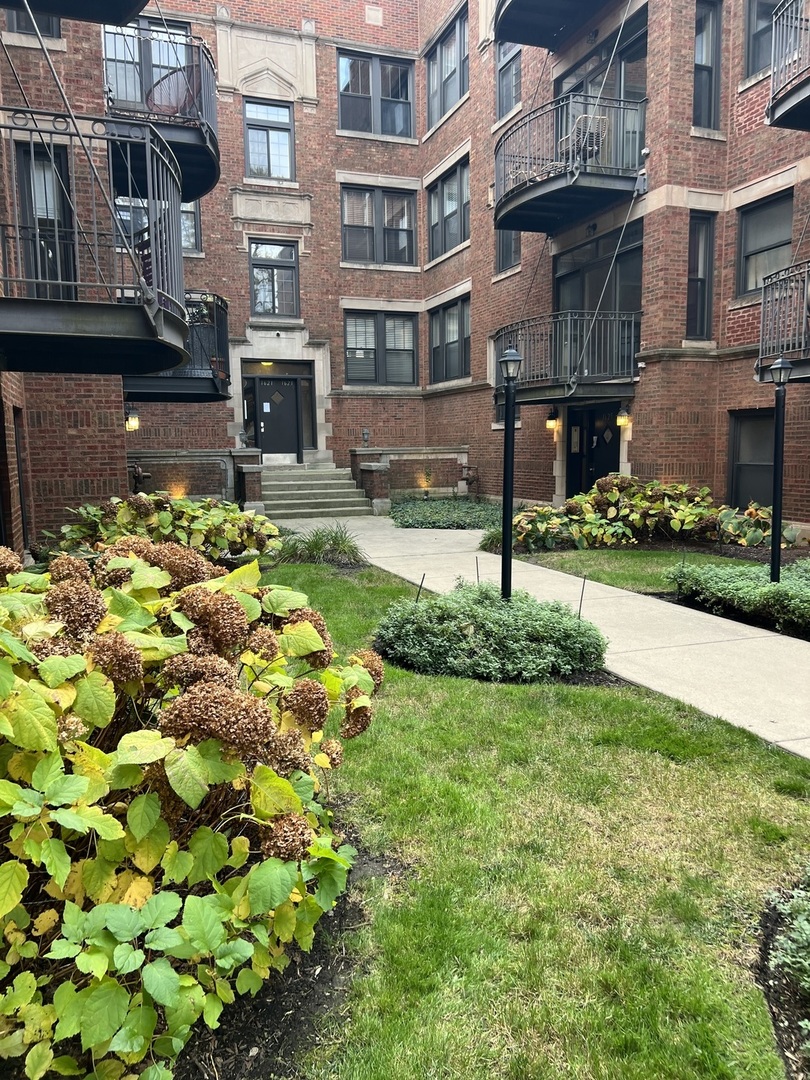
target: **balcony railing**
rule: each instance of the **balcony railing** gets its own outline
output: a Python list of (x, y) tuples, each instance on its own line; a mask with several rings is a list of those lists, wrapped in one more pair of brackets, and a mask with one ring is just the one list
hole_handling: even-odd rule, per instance
[(635, 175), (641, 163), (641, 150), (644, 144), (645, 102), (601, 98), (576, 94), (557, 99), (532, 112), (512, 126), (498, 141), (495, 157), (495, 204), (514, 191), (564, 173), (587, 171), (609, 177)]
[(221, 296), (191, 289), (186, 295), (189, 324), (189, 336), (188, 349), (190, 356), (189, 362), (169, 374), (187, 377), (212, 377), (226, 386), (230, 381), (228, 314), (228, 304)]
[(762, 289), (760, 350), (757, 371), (768, 367), (781, 356), (792, 362), (810, 360), (810, 328), (808, 324), (808, 301), (810, 285), (810, 261), (805, 261), (777, 272), (765, 278)]
[(106, 26), (104, 33), (106, 86), (110, 111), (117, 115), (145, 115), (156, 122), (204, 125), (216, 136), (217, 120), (216, 75), (214, 62), (207, 45), (203, 40), (172, 30)]
[(185, 321), (180, 206), (180, 179), (173, 154), (151, 127), (80, 116), (76, 130), (68, 116), (23, 109), (0, 109), (0, 137), (7, 166), (5, 212), (0, 222), (0, 280), (3, 298), (69, 301), (112, 305), (136, 304), (165, 310)]
[(804, 0), (783, 0), (774, 10), (773, 19), (771, 93), (772, 101), (788, 93), (800, 83), (810, 77), (810, 22)]
[(564, 311), (536, 317), (503, 327), (495, 336), (496, 355), (500, 356), (510, 345), (524, 357), (517, 386), (526, 386), (539, 383), (575, 385), (632, 379), (637, 373), (635, 356), (639, 349), (640, 313)]

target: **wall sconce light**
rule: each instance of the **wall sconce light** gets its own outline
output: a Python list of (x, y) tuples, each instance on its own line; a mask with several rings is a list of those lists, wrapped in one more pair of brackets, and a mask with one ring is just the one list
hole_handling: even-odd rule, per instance
[(369, 429), (364, 428), (361, 433), (362, 443), (363, 447), (368, 447), (369, 445), (370, 434)]
[(598, 227), (596, 223), (591, 223), (586, 226), (585, 232), (587, 237), (593, 237), (596, 233)]
[(599, 33), (598, 27), (597, 29), (594, 29), (588, 33), (586, 40), (588, 44), (592, 44), (598, 39)]
[(557, 408), (554, 405), (550, 410), (546, 422), (546, 428), (552, 431), (556, 431), (559, 420), (559, 413)]
[(616, 419), (616, 426), (620, 428), (628, 427), (631, 423), (632, 419), (626, 408), (623, 405), (619, 410)]
[(139, 430), (140, 426), (140, 420), (138, 412), (134, 409), (128, 406), (125, 406), (125, 430), (128, 432), (133, 432)]

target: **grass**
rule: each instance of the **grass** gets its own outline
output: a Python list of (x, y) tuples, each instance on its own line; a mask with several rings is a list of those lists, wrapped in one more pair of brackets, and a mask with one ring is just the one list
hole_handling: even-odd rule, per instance
[(585, 576), (590, 580), (639, 593), (676, 593), (676, 585), (665, 578), (665, 572), (681, 566), (685, 559), (687, 563), (699, 565), (739, 565), (739, 561), (724, 557), (690, 551), (685, 553), (674, 546), (672, 550), (618, 549), (606, 548), (578, 550), (574, 549), (554, 550), (526, 556), (526, 561), (579, 577)]
[[(347, 745), (346, 761), (332, 781), (342, 819), (358, 831), (367, 849), (401, 859), (406, 869), (395, 879), (373, 879), (361, 886), (370, 921), (343, 941), (359, 964), (347, 1007), (325, 1021), (315, 1049), (295, 1065), (306, 1080), (427, 1080), (431, 1078), (518, 1080), (783, 1080), (766, 1007), (752, 976), (759, 915), (768, 891), (798, 878), (810, 851), (810, 764), (672, 700), (635, 688), (497, 685), (411, 674), (389, 667), (370, 731)], [(416, 590), (374, 568), (347, 578), (325, 567), (289, 566), (272, 571), (273, 579), (307, 591), (343, 651), (370, 642), (378, 618), (391, 599)]]

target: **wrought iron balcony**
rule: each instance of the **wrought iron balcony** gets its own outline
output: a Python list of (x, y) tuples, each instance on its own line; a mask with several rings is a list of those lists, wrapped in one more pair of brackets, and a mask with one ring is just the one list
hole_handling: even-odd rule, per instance
[(805, 261), (774, 273), (765, 279), (762, 290), (760, 348), (755, 377), (760, 382), (770, 382), (769, 366), (782, 356), (795, 366), (790, 379), (810, 379), (810, 326), (808, 322), (808, 300), (810, 296), (810, 261)]
[[(525, 402), (548, 402), (570, 398), (616, 396), (616, 383), (632, 383), (637, 375), (636, 355), (639, 349), (640, 313), (612, 312), (563, 311), (536, 317), (503, 327), (495, 335), (496, 357), (511, 346), (524, 357), (517, 386), (519, 400)], [(628, 389), (622, 389), (622, 395), (627, 397)]]
[(498, 0), (495, 16), (495, 40), (537, 46), (556, 51), (562, 42), (576, 33), (604, 6), (603, 0), (509, 0)]
[(775, 126), (808, 131), (810, 127), (810, 18), (804, 0), (784, 0), (774, 9), (773, 20), (771, 90), (767, 113), (768, 122)]
[(183, 201), (194, 201), (214, 188), (220, 176), (220, 159), (217, 132), (216, 74), (213, 59), (205, 42), (179, 31), (129, 26), (123, 27), (106, 26), (104, 33), (105, 74), (109, 113), (114, 116), (137, 117), (154, 123), (175, 154), (181, 171)]
[(636, 186), (644, 142), (645, 102), (600, 98), (575, 93), (555, 100), (517, 121), (497, 142), (495, 154), (495, 223), (498, 228), (551, 233), (586, 216), (596, 215), (618, 200), (631, 197)]
[(173, 367), (186, 359), (187, 320), (184, 302), (179, 171), (168, 145), (148, 125), (79, 116), (76, 128), (66, 115), (17, 108), (0, 110), (5, 211), (0, 211), (0, 365), (6, 370), (117, 374), (147, 372)]
[(228, 319), (228, 306), (226, 301), (218, 295), (190, 289), (186, 294), (186, 304), (189, 324), (188, 361), (175, 369), (146, 376), (124, 377), (123, 387), (126, 398), (131, 401), (185, 402), (211, 402), (227, 399), (229, 395), (230, 373)]
[[(67, 19), (73, 19), (87, 22), (115, 24), (120, 25), (128, 22), (141, 12), (146, 5), (147, 0), (37, 0), (32, 6), (37, 13), (51, 15)], [(22, 0), (4, 0), (3, 7), (25, 12), (26, 8)]]

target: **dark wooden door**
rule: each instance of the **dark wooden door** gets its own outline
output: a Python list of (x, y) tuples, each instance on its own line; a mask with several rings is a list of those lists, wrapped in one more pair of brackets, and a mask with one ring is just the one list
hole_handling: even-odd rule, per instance
[(258, 378), (256, 399), (257, 413), (257, 443), (264, 454), (300, 454), (301, 440), (299, 425), (298, 380), (293, 378)]

